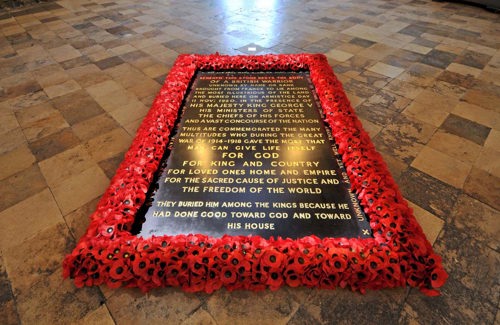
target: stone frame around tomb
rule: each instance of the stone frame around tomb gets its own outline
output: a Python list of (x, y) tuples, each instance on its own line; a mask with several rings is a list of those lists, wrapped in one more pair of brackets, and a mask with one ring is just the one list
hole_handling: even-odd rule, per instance
[[(323, 54), (266, 55), (258, 56), (230, 56), (215, 54), (211, 55), (180, 55), (174, 64), (152, 106), (139, 128), (131, 145), (90, 219), (90, 225), (71, 254), (67, 255), (63, 263), (63, 276), (73, 278), (77, 287), (106, 284), (110, 287), (138, 287), (145, 292), (155, 287), (178, 287), (191, 292), (204, 291), (210, 293), (220, 288), (257, 290), (276, 289), (283, 285), (327, 288), (348, 287), (355, 291), (410, 285), (418, 288), (427, 295), (437, 295), (447, 277), (439, 256), (435, 254), (385, 165), (356, 116), (342, 87)], [(355, 193), (370, 221), (373, 238), (321, 238), (310, 236), (297, 239), (250, 236), (225, 236), (218, 238), (197, 234), (142, 238), (130, 233), (136, 214), (146, 199), (146, 194), (168, 144), (191, 81), (198, 70), (207, 71), (287, 71), (308, 70), (325, 117), (324, 121), (330, 128)]]

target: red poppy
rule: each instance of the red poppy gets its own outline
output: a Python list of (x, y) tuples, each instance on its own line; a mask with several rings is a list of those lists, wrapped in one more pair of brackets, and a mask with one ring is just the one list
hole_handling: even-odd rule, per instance
[(267, 281), (265, 282), (271, 290), (276, 290), (283, 284), (284, 280), (280, 269), (276, 268), (272, 268), (266, 273), (268, 274)]
[(274, 249), (267, 249), (262, 255), (260, 260), (260, 264), (264, 267), (276, 268), (280, 267), (284, 259), (284, 258), (283, 254), (278, 251)]
[(118, 260), (116, 261), (111, 266), (109, 272), (110, 277), (115, 280), (121, 281), (129, 278), (131, 275), (129, 267), (122, 261), (124, 260)]
[(224, 285), (230, 285), (234, 283), (237, 279), (237, 272), (230, 266), (225, 266), (221, 268), (221, 269), (220, 275), (221, 281)]

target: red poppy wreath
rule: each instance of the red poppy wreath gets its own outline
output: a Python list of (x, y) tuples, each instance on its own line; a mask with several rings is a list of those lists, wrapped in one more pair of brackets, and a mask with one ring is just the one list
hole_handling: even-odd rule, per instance
[[(106, 284), (110, 287), (138, 287), (145, 292), (153, 288), (174, 286), (190, 292), (203, 291), (209, 293), (220, 288), (258, 290), (269, 289), (274, 290), (285, 284), (292, 287), (303, 286), (333, 289), (348, 287), (355, 291), (405, 286), (418, 287), (425, 295), (437, 295), (447, 276), (439, 256), (435, 254), (383, 162), (357, 118), (338, 80), (335, 76), (324, 55), (300, 54), (292, 55), (230, 56), (216, 55), (181, 55), (177, 59), (116, 173), (90, 219), (90, 225), (71, 254), (67, 255), (63, 263), (64, 277), (71, 277), (79, 287)], [(167, 148), (188, 90), (197, 71), (308, 71), (322, 110), (325, 123), (330, 129), (351, 184), (351, 189), (356, 195), (368, 219), (372, 234), (369, 238), (319, 237), (311, 235), (296, 239), (276, 237), (248, 236), (210, 236), (200, 233), (143, 237), (135, 235), (131, 231)]]

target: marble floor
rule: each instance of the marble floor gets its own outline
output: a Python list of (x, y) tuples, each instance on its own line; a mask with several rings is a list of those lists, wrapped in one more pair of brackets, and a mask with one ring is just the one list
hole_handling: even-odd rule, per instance
[[(181, 324), (500, 324), (500, 16), (471, 5), (423, 0), (284, 1), (276, 0), (165, 1), (61, 0), (0, 12), (0, 324), (150, 324), (154, 323)], [(428, 298), (413, 289), (382, 290), (362, 295), (345, 290), (326, 291), (284, 288), (276, 292), (229, 292), (222, 290), (211, 295), (184, 293), (176, 289), (154, 290), (146, 296), (134, 289), (112, 290), (106, 287), (76, 289), (71, 281), (62, 279), (61, 262), (87, 227), (89, 214), (93, 211), (178, 53), (211, 53), (217, 51), (224, 54), (323, 52), (341, 80), (361, 121), (385, 159), (393, 176), (451, 275), (439, 298)]]

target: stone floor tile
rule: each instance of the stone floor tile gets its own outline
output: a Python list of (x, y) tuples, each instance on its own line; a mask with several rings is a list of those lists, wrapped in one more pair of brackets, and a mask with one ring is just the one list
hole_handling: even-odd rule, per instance
[(108, 309), (106, 305), (101, 305), (101, 306), (94, 310), (89, 312), (82, 318), (77, 321), (76, 324), (86, 325), (88, 324), (109, 325), (113, 325), (116, 323), (115, 322), (111, 316)]
[(450, 114), (440, 127), (440, 129), (452, 134), (462, 137), (479, 145), (483, 145), (490, 132), (491, 128), (453, 114)]
[(117, 169), (121, 162), (122, 162), (124, 157), (124, 153), (120, 153), (115, 156), (101, 161), (100, 160), (99, 165), (103, 170), (108, 178), (110, 179), (114, 176)]
[(500, 130), (500, 111), (493, 110), (484, 108), (476, 105), (465, 102), (459, 102), (452, 111), (453, 114), (485, 126), (491, 128), (495, 129)]
[(409, 206), (413, 209), (413, 213), (419, 224), (421, 226), (426, 237), (431, 244), (434, 244), (440, 233), (445, 223), (444, 221), (426, 210), (413, 203), (408, 199)]
[(0, 155), (15, 149), (16, 148), (26, 143), (26, 137), (25, 137), (21, 128), (16, 128), (14, 129), (0, 134)]
[(466, 139), (444, 131), (438, 130), (433, 136), (429, 142), (428, 141), (428, 146), (433, 149), (452, 157), (467, 164), (474, 164), (478, 157), (481, 151), (481, 146), (473, 142)]
[(68, 80), (68, 81), (58, 84), (44, 88), (45, 93), (46, 93), (49, 98), (53, 98), (65, 95), (66, 94), (73, 92), (79, 89), (81, 89), (80, 85), (75, 81), (73, 80)]
[(37, 161), (41, 161), (51, 157), (63, 151), (71, 148), (79, 144), (81, 142), (79, 140), (70, 128), (66, 128), (58, 132), (35, 141), (29, 144), (30, 149), (37, 159)]
[(458, 160), (430, 147), (426, 146), (420, 152), (411, 165), (413, 167), (448, 184), (460, 189), (463, 185), (472, 167), (472, 164), (465, 163)]
[(394, 66), (390, 65), (380, 62), (378, 62), (373, 66), (367, 69), (370, 71), (378, 73), (391, 78), (395, 78), (396, 77), (404, 71), (404, 69)]
[(66, 215), (82, 206), (103, 193), (108, 185), (109, 180), (98, 166), (94, 166), (80, 173), (70, 177), (61, 182), (55, 187), (51, 189), (58, 205), (63, 215)]
[(497, 251), (500, 247), (500, 223), (498, 223), (499, 214), (497, 210), (492, 209), (491, 207), (464, 194), (462, 194), (459, 198), (453, 211), (451, 222), (459, 231), (466, 233), (475, 240), (485, 244), (492, 249)]
[[(16, 118), (15, 113), (10, 107), (9, 102), (5, 103), (0, 102), (0, 119), (3, 123), (0, 123), (0, 134), (4, 134), (8, 132), (9, 131), (15, 130), (19, 128), (19, 124)], [(4, 147), (0, 147), (0, 152), (3, 148)]]
[(0, 180), (15, 174), (31, 166), (36, 160), (32, 154), (30, 150), (26, 145), (22, 145), (13, 150), (1, 155), (0, 156), (0, 166), (3, 166), (0, 170)]
[(48, 51), (51, 56), (58, 62), (62, 62), (71, 59), (77, 58), (77, 57), (81, 56), (81, 53), (70, 45), (64, 45), (59, 47), (53, 48)]
[(69, 125), (61, 114), (48, 103), (37, 105), (31, 107), (16, 111), (16, 116), (26, 138), (30, 142), (34, 142), (47, 136), (49, 136), (62, 130), (68, 127)]
[(83, 236), (87, 229), (90, 222), (90, 215), (94, 212), (99, 201), (100, 197), (92, 200), (70, 213), (64, 216), (64, 218), (74, 238), (78, 240)]
[(117, 128), (119, 126), (117, 122), (111, 117), (106, 113), (104, 113), (76, 124), (72, 127), (73, 131), (78, 138), (82, 141), (86, 141), (98, 135), (106, 133), (113, 129)]
[(481, 53), (469, 50), (464, 50), (459, 56), (455, 61), (455, 62), (471, 67), (478, 69), (483, 69), (488, 62), (490, 61), (491, 57), (491, 55)]
[(484, 147), (490, 148), (495, 150), (499, 150), (500, 148), (500, 131), (498, 130), (492, 129), (490, 132), (490, 133), (484, 144)]
[(404, 197), (409, 198), (416, 204), (421, 207), (446, 221), (450, 214), (460, 193), (458, 189), (413, 168), (410, 168), (403, 172), (399, 179), (399, 185)]
[(38, 163), (40, 168), (40, 169), (48, 184), (52, 189), (68, 178), (86, 170), (86, 169), (97, 166), (96, 164), (81, 144), (75, 147), (62, 152)]
[(429, 140), (435, 131), (435, 127), (411, 118), (401, 115), (396, 117), (375, 137), (374, 142), (378, 150), (380, 150), (390, 154), (402, 161), (408, 164), (415, 158), (422, 148)]
[(369, 291), (364, 295), (358, 293), (354, 293), (346, 289), (339, 289), (332, 291), (327, 290), (317, 291), (303, 306), (306, 312), (306, 319), (313, 319), (320, 324), (331, 324), (336, 323), (340, 320), (349, 320), (349, 323), (365, 324), (366, 323), (385, 323), (389, 324), (396, 323), (399, 316), (400, 309), (406, 294), (403, 289), (378, 291)]
[(495, 95), (489, 92), (484, 91), (477, 89), (471, 89), (466, 92), (463, 98), (463, 100), (471, 104), (477, 105), (494, 111), (498, 111), (498, 106), (497, 104), (500, 100), (500, 95)]
[(407, 106), (403, 113), (404, 114), (415, 119), (419, 120), (434, 126), (438, 127), (445, 121), (449, 114), (449, 112), (440, 108), (442, 107), (436, 106), (432, 106), (427, 103), (415, 100), (411, 104)]
[(21, 322), (29, 324), (37, 323), (56, 324), (64, 324), (73, 323), (83, 318), (89, 313), (99, 308), (103, 300), (98, 288), (90, 288), (78, 289), (68, 280), (62, 280), (61, 260), (69, 253), (75, 243), (64, 223), (58, 223), (38, 234), (34, 237), (18, 245), (13, 249), (4, 252), (5, 265), (10, 278)]
[(395, 79), (388, 84), (387, 89), (399, 95), (409, 99), (414, 99), (425, 89), (420, 86), (407, 82), (401, 80)]
[(467, 179), (464, 185), (464, 192), (478, 200), (487, 204), (500, 211), (500, 178), (493, 175), (477, 167), (473, 167), (470, 174)]
[(476, 167), (483, 170), (496, 177), (500, 177), (500, 151), (491, 148), (485, 147), (481, 151), (474, 165)]
[(462, 75), (469, 76), (467, 75), (473, 76), (477, 78), (481, 73), (482, 70), (468, 66), (457, 63), (451, 63), (446, 69), (446, 70), (457, 73)]
[(225, 290), (220, 290), (211, 295), (208, 299), (207, 304), (207, 310), (218, 323), (229, 324), (245, 324), (253, 322), (260, 315), (265, 315), (265, 317), (260, 317), (258, 321), (262, 324), (286, 324), (294, 314), (298, 308), (298, 303), (293, 300), (288, 296), (284, 295), (282, 291), (269, 292), (267, 291), (263, 292), (239, 291), (229, 292)]
[(132, 99), (125, 105), (116, 105), (113, 110), (108, 113), (121, 125), (126, 125), (139, 119), (141, 119), (146, 115), (149, 110), (143, 103), (136, 99)]
[(405, 45), (404, 44), (403, 49), (414, 52), (419, 54), (423, 54), (424, 55), (428, 53), (433, 49), (431, 48), (413, 43), (409, 43)]
[(70, 78), (65, 71), (57, 64), (52, 64), (50, 65), (46, 65), (39, 69), (33, 71), (33, 74), (38, 83), (43, 87), (48, 87), (65, 82)]
[(113, 130), (98, 136), (87, 141), (84, 145), (85, 149), (90, 153), (90, 155), (95, 162), (99, 162), (112, 157), (127, 150), (130, 145), (132, 139), (130, 135), (125, 132), (122, 128), (117, 128)]
[(1, 229), (0, 246), (4, 253), (9, 249), (15, 249), (14, 247), (43, 230), (63, 221), (61, 214), (49, 190), (45, 189), (40, 192), (1, 212), (0, 213), (0, 225)]
[(110, 80), (110, 77), (106, 73), (102, 71), (94, 64), (86, 64), (86, 65), (75, 67), (68, 70), (67, 69), (67, 73), (83, 88), (87, 88), (94, 85)]
[(422, 61), (422, 63), (439, 68), (445, 69), (448, 65), (452, 63), (456, 57), (456, 55), (452, 53), (436, 49), (433, 49), (427, 54), (426, 55)]
[(353, 55), (353, 54), (343, 51), (335, 49), (334, 49), (324, 54), (329, 58), (339, 62), (344, 62), (351, 58)]
[(83, 89), (79, 90), (52, 100), (53, 105), (59, 110), (66, 121), (71, 125), (73, 125), (103, 113), (105, 112), (94, 99)]
[(35, 163), (29, 167), (0, 181), (0, 196), (3, 200), (0, 200), (0, 211), (1, 211), (43, 190), (47, 185), (37, 165)]
[[(407, 68), (405, 72), (400, 74), (396, 78), (400, 80), (414, 84), (414, 85), (425, 86), (431, 85), (436, 76), (440, 74), (442, 70), (425, 64), (419, 63), (414, 63)], [(417, 58), (410, 58), (410, 62), (418, 61)]]
[(216, 325), (217, 323), (213, 317), (205, 310), (201, 308), (197, 310), (181, 323), (183, 325)]
[(177, 289), (154, 290), (146, 296), (137, 289), (117, 289), (115, 294), (108, 298), (106, 304), (115, 322), (120, 323), (140, 324), (145, 323), (163, 323), (180, 324), (190, 316), (200, 306), (201, 302), (197, 299), (195, 295), (184, 293)]
[(0, 256), (0, 313), (0, 319), (2, 322), (2, 324), (9, 325), (20, 324), (20, 322), (15, 303), (8, 275), (5, 269), (2, 257)]

